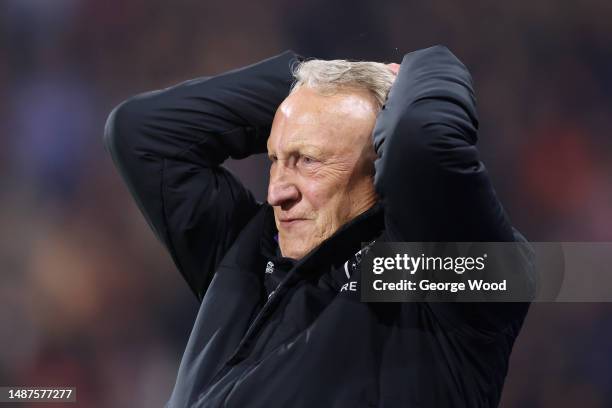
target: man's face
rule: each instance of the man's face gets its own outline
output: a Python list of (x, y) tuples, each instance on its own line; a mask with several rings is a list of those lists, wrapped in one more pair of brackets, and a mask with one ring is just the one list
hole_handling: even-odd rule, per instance
[(300, 87), (287, 97), (277, 110), (268, 142), (268, 153), (271, 160), (270, 177), (267, 201), (274, 209), (275, 220), (279, 233), (279, 244), (283, 256), (298, 259), (329, 237), (341, 226), (372, 206), (377, 201), (373, 185), (373, 162), (375, 155), (371, 139), (371, 135), (375, 122), (377, 110), (373, 97), (365, 91), (348, 90), (332, 95), (325, 95), (306, 87)]

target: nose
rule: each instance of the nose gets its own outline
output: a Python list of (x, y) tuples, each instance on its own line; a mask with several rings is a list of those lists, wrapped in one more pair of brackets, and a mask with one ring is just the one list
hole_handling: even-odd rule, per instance
[(300, 196), (299, 190), (295, 183), (292, 180), (288, 170), (283, 168), (285, 166), (279, 165), (281, 166), (273, 166), (277, 168), (271, 170), (267, 199), (268, 203), (272, 206), (279, 206), (284, 210), (288, 209), (299, 200)]

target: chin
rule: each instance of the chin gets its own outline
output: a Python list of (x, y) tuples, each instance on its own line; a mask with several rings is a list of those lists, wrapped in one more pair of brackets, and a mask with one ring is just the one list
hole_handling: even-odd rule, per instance
[(291, 250), (285, 251), (281, 250), (281, 253), (282, 251), (284, 257), (291, 258), (297, 260), (301, 259), (308, 251), (298, 250)]
[(305, 256), (309, 251), (315, 247), (311, 245), (297, 246), (290, 246), (285, 249), (281, 243), (281, 252), (284, 257), (286, 257), (298, 260)]

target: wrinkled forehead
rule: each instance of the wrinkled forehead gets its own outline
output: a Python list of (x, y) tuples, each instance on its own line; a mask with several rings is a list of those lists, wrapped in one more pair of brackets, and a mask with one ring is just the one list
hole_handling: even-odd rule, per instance
[(315, 150), (340, 151), (354, 150), (368, 141), (376, 118), (376, 108), (368, 95), (357, 93), (339, 93), (331, 95), (323, 94), (307, 88), (300, 88), (286, 98), (276, 112), (268, 144), (268, 151), (279, 151), (292, 150), (303, 147), (309, 147)]

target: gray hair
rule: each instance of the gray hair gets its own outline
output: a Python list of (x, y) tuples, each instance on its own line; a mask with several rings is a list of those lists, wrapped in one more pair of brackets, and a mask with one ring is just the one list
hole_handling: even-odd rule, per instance
[(296, 65), (293, 70), (295, 81), (291, 89), (291, 93), (301, 86), (306, 86), (325, 93), (332, 93), (348, 89), (363, 89), (368, 91), (375, 97), (379, 109), (383, 106), (394, 80), (395, 75), (386, 64), (377, 62), (337, 60), (325, 60), (314, 59), (304, 61)]

